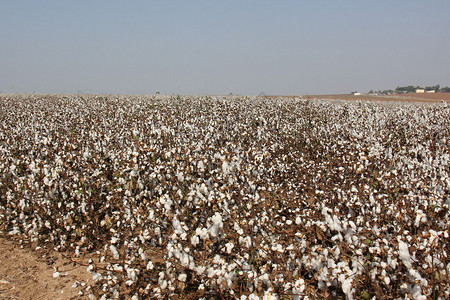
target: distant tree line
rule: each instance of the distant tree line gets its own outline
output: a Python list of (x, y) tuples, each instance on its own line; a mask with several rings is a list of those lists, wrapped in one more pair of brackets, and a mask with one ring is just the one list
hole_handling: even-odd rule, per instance
[(369, 94), (377, 93), (375, 94), (398, 94), (411, 93), (415, 93), (417, 89), (421, 89), (425, 90), (425, 92), (429, 91), (442, 92), (450, 92), (450, 87), (442, 87), (441, 88), (439, 84), (436, 85), (423, 87), (419, 86), (407, 85), (409, 86), (399, 86), (394, 90), (391, 89), (374, 91), (375, 90), (371, 90), (370, 89)]

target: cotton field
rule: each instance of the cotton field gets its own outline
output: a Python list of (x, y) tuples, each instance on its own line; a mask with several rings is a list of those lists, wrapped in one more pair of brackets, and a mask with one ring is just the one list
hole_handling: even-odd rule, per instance
[(323, 100), (310, 101), (293, 98), (121, 96), (68, 96), (0, 95), (0, 231), (35, 247), (47, 247), (64, 253), (76, 262), (84, 262), (96, 285), (78, 283), (80, 294), (95, 299), (353, 299), (450, 299), (450, 257), (449, 218), (450, 196), (449, 107), (443, 104), (425, 104)]

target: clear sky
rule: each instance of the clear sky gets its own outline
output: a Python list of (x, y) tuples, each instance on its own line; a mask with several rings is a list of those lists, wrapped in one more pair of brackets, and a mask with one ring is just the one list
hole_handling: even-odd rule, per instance
[(256, 95), (263, 91), (267, 94), (301, 94), (366, 92), (371, 89), (388, 89), (406, 85), (433, 85), (450, 86), (450, 1), (446, 0), (351, 0), (295, 0), (221, 0), (172, 0), (148, 1), (82, 0), (74, 1), (52, 0), (0, 0), (0, 93), (72, 93), (173, 94), (229, 94)]

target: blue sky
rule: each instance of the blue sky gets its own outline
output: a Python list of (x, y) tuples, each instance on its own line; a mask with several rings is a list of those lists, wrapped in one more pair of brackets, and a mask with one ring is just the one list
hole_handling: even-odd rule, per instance
[(229, 94), (256, 95), (263, 91), (267, 94), (305, 94), (348, 93), (355, 90), (365, 92), (371, 89), (386, 89), (404, 85), (435, 85), (450, 86), (450, 1), (385, 0), (371, 1), (319, 0), (313, 1), (215, 0), (107, 1), (46, 1), (0, 0), (0, 92), (73, 93), (169, 94)]

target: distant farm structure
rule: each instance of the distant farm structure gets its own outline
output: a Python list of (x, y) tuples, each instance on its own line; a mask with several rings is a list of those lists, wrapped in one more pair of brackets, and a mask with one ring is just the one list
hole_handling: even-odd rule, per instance
[(379, 94), (383, 95), (396, 94), (417, 93), (415, 94), (432, 93), (446, 93), (450, 92), (450, 87), (446, 86), (447, 87), (441, 87), (438, 83), (437, 85), (424, 87), (418, 86), (409, 85), (407, 86), (399, 86), (394, 90), (390, 89), (381, 91), (381, 90), (376, 91), (372, 90), (369, 91), (368, 94)]

